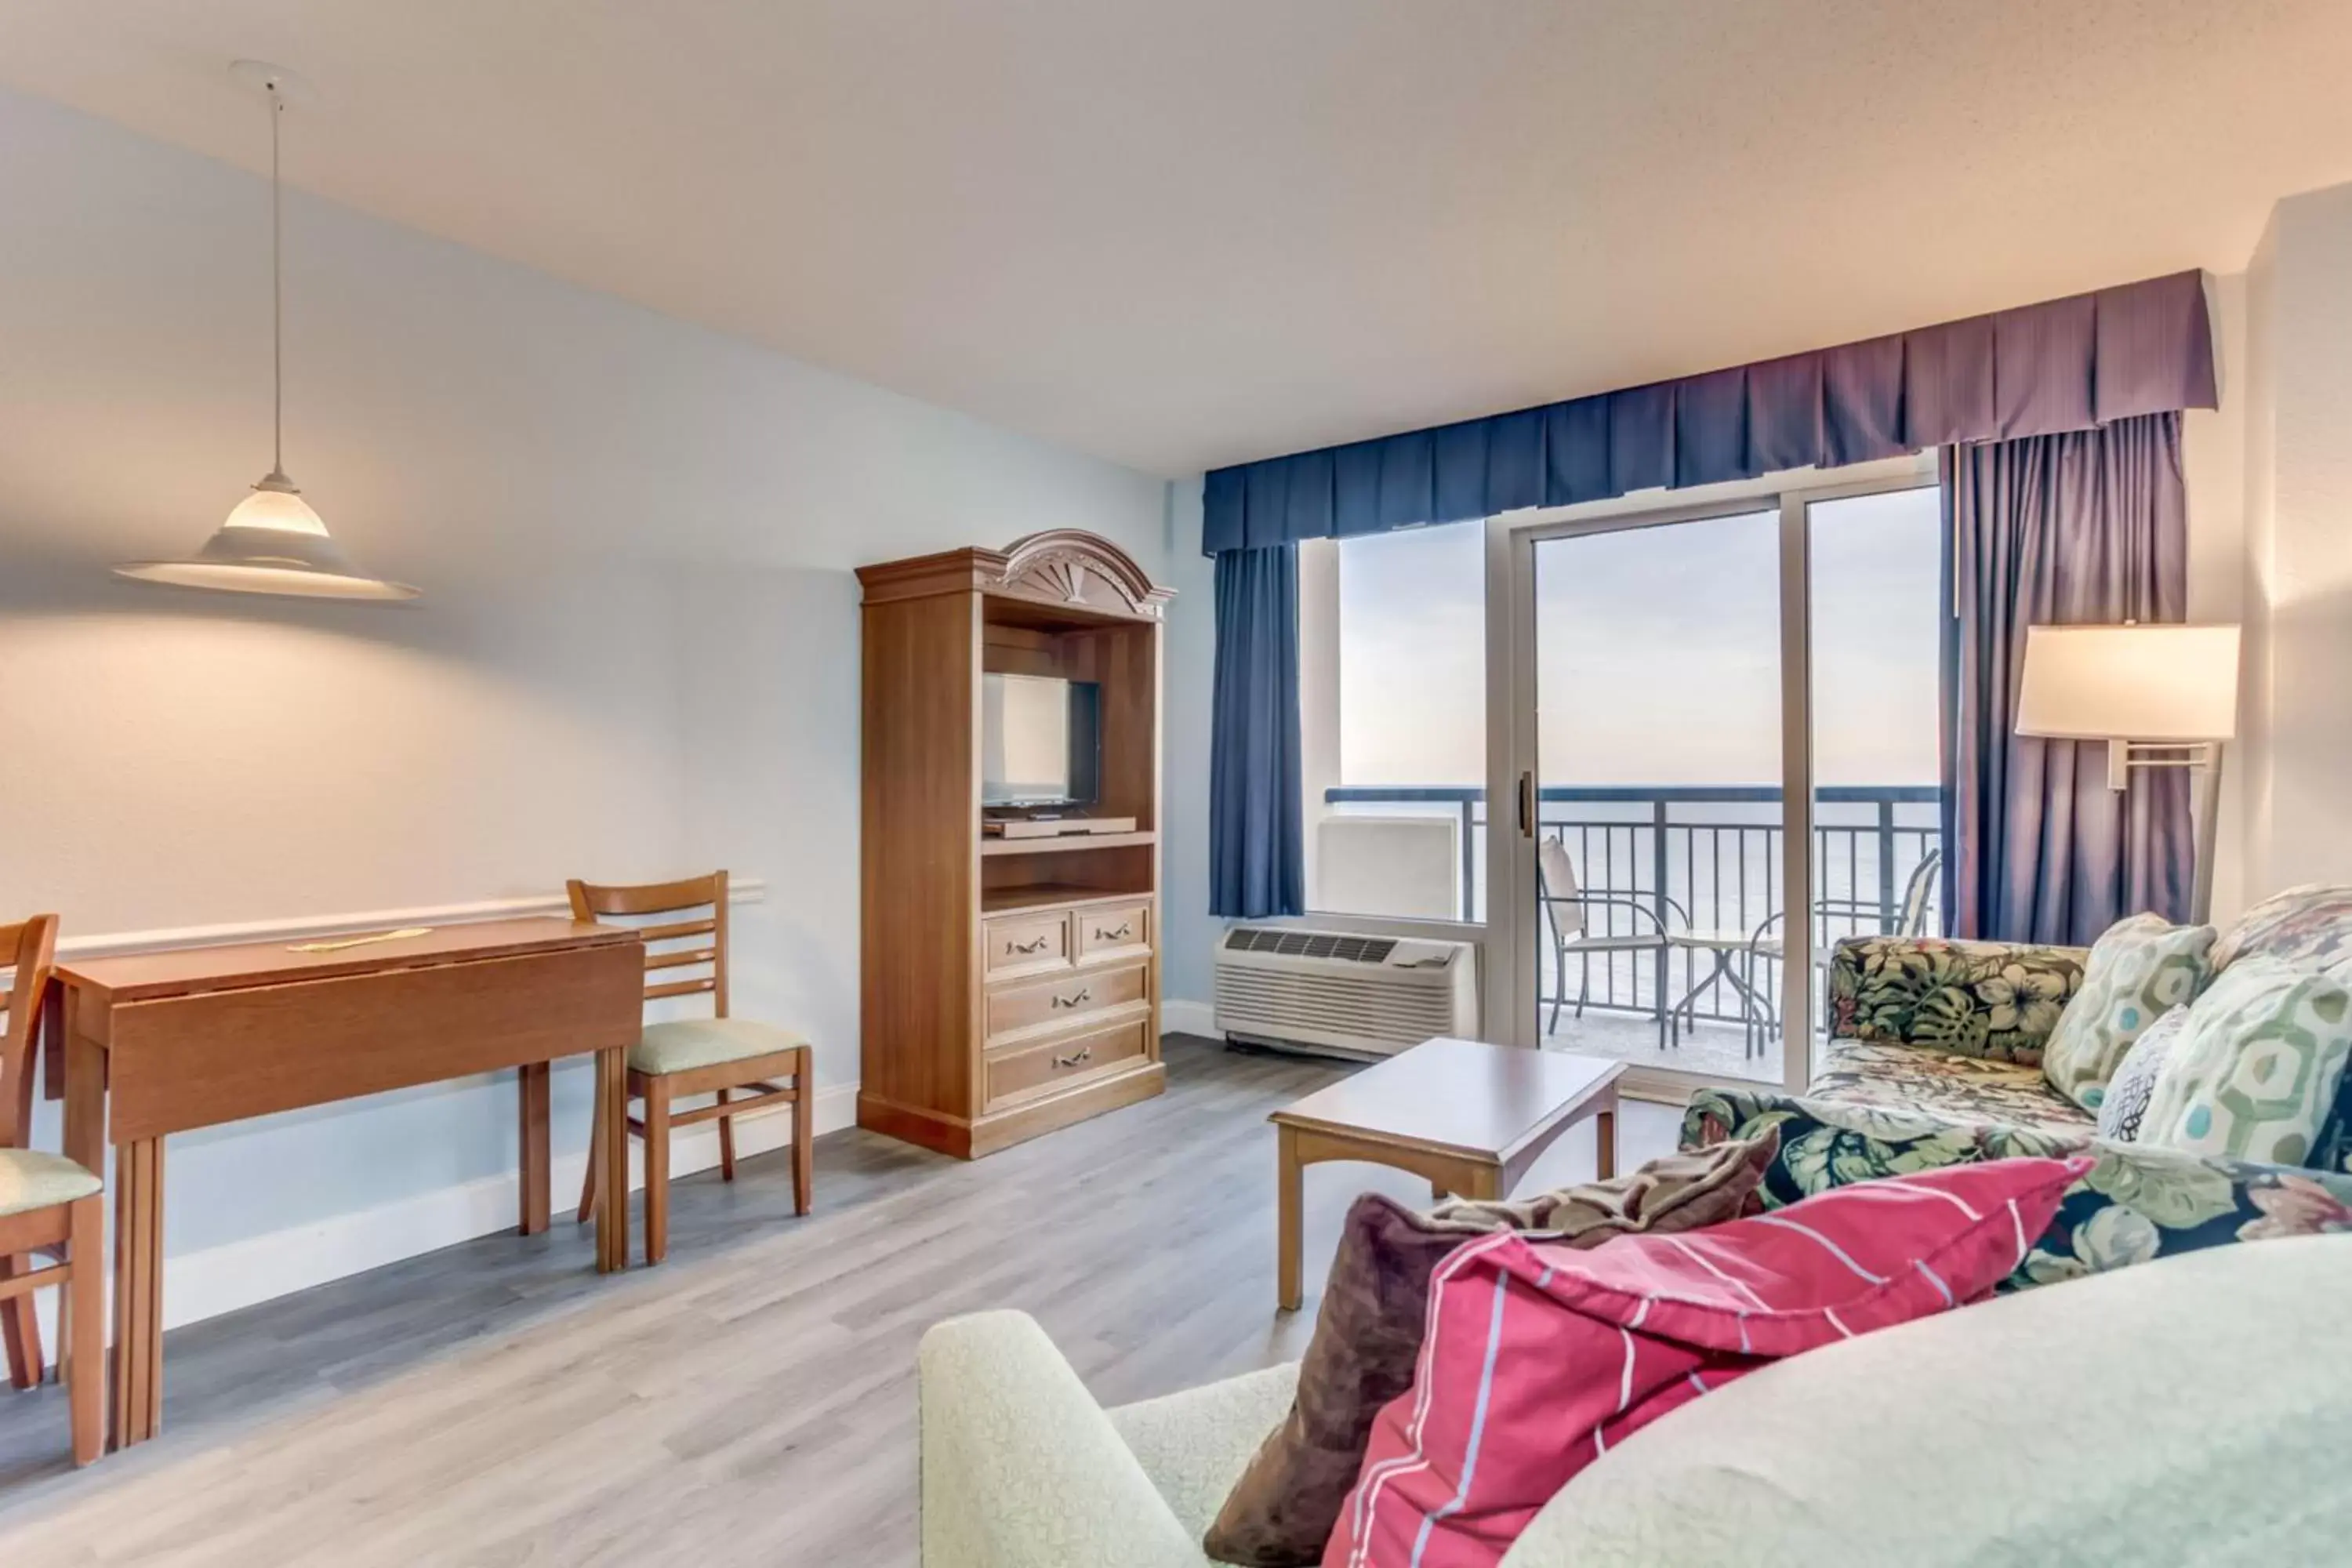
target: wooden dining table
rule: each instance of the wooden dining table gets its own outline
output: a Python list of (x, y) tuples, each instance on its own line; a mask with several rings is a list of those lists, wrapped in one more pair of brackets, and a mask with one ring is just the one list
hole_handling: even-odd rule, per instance
[(114, 1302), (110, 1428), (116, 1447), (147, 1440), (161, 1430), (165, 1140), (174, 1133), (506, 1068), (519, 1070), (520, 1229), (533, 1234), (550, 1224), (549, 1068), (555, 1058), (593, 1052), (599, 1071), (597, 1268), (612, 1272), (627, 1265), (625, 1057), (640, 1034), (646, 953), (635, 931), (559, 918), (527, 918), (330, 939), (204, 947), (61, 963), (47, 997), (48, 1086), (65, 1100), (65, 1153), (95, 1172), (113, 1150)]

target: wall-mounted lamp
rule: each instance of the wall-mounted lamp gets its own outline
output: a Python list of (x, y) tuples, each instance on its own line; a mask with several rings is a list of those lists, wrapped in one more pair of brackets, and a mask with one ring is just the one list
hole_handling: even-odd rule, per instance
[(2029, 626), (2017, 723), (2021, 736), (2107, 741), (2109, 786), (2122, 792), (2132, 767), (2190, 768), (2196, 795), (2192, 918), (2202, 923), (2210, 915), (2222, 743), (2234, 738), (2240, 638), (2237, 626), (2127, 625)]
[(129, 563), (114, 567), (115, 574), (141, 581), (238, 593), (382, 601), (415, 599), (417, 588), (368, 575), (348, 558), (282, 468), (282, 248), (279, 125), (292, 78), (284, 68), (254, 61), (237, 61), (231, 74), (266, 95), (271, 125), (271, 233), (273, 334), (273, 466), (194, 556), (178, 560)]

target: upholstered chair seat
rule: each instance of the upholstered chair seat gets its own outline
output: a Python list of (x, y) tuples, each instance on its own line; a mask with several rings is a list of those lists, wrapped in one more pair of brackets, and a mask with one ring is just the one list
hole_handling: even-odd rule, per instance
[(804, 1047), (810, 1042), (792, 1031), (748, 1019), (722, 1018), (693, 1018), (653, 1024), (645, 1026), (639, 1043), (629, 1052), (628, 1068), (647, 1076), (667, 1076)]
[(0, 1148), (0, 1217), (65, 1205), (102, 1191), (101, 1180), (75, 1162), (55, 1153), (24, 1149)]

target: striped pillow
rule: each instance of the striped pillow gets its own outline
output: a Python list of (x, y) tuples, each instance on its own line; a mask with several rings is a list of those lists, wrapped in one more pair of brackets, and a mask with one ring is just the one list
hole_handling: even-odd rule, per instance
[(1977, 1300), (2014, 1269), (2053, 1217), (2063, 1193), (2092, 1163), (2082, 1158), (1990, 1161), (1839, 1188), (1769, 1214), (1678, 1236), (1626, 1236), (1583, 1253), (1502, 1232), (1458, 1248), (1433, 1278), (1429, 1321), (1413, 1388), (1381, 1412), (1362, 1471), (1324, 1556), (1325, 1568), (1371, 1568), (1412, 1563), (1423, 1568), (1492, 1568), (1560, 1486), (1639, 1427), (1768, 1362)]

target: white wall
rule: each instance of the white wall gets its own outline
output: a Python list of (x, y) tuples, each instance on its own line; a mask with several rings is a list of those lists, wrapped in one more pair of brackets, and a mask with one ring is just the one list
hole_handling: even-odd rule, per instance
[[(1297, 679), (1300, 717), (1300, 766), (1302, 802), (1302, 881), (1309, 911), (1392, 912), (1336, 899), (1326, 888), (1325, 825), (1335, 813), (1326, 799), (1328, 790), (1341, 784), (1341, 654), (1339, 541), (1326, 539), (1303, 542), (1297, 552)], [(1444, 917), (1452, 915), (1451, 896)]]
[[(2188, 410), (2184, 416), (2183, 444), (2188, 510), (2188, 617), (2191, 622), (2231, 623), (2244, 619), (2245, 504), (2245, 414), (2250, 394), (2247, 374), (2247, 279), (2242, 274), (2211, 278), (2208, 295), (2213, 319), (2221, 407), (2215, 410)], [(2246, 777), (2234, 752), (2226, 757), (2218, 816), (2213, 890), (2214, 918), (2226, 922), (2242, 907), (2246, 879), (2243, 859)]]
[(2273, 591), (2271, 565), (2274, 551), (2276, 256), (2275, 212), (2245, 273), (2244, 307), (2246, 331), (2242, 446), (2242, 528), (2244, 550), (2241, 579), (2242, 652), (2239, 738), (2233, 749), (2243, 808), (2238, 830), (2242, 895), (2281, 885), (2272, 862), (2273, 778), (2270, 720), (2272, 699), (2270, 603)]
[[(58, 910), (68, 936), (461, 902), (556, 890), (566, 875), (654, 879), (721, 864), (770, 888), (736, 924), (736, 1008), (812, 1034), (823, 1085), (845, 1086), (857, 1072), (857, 563), (1064, 526), (1103, 531), (1179, 589), (1169, 637), (1170, 995), (1206, 994), (1204, 854), (1209, 591), (1198, 548), (1198, 489), (1171, 487), (303, 196), (288, 200), (288, 468), (361, 562), (426, 590), (415, 607), (314, 605), (176, 593), (110, 579), (108, 563), (191, 551), (268, 463), (267, 186), (242, 174), (37, 100), (0, 92), (0, 910)], [(286, 1260), (277, 1237), (329, 1273), (352, 1215), (417, 1246), (502, 1219), (514, 1154), (510, 1087), (470, 1082), (175, 1139), (166, 1231), (174, 1279), (216, 1279), (204, 1257)], [(584, 1146), (588, 1083), (578, 1068), (557, 1075), (558, 1154)], [(228, 1300), (194, 1285), (173, 1293), (174, 1320)]]
[(2250, 802), (2243, 830), (2251, 897), (2300, 881), (2352, 881), (2352, 813), (2347, 810), (2347, 780), (2352, 780), (2352, 184), (2286, 198), (2277, 205), (2249, 276), (2245, 609), (2250, 628), (2247, 744)]

